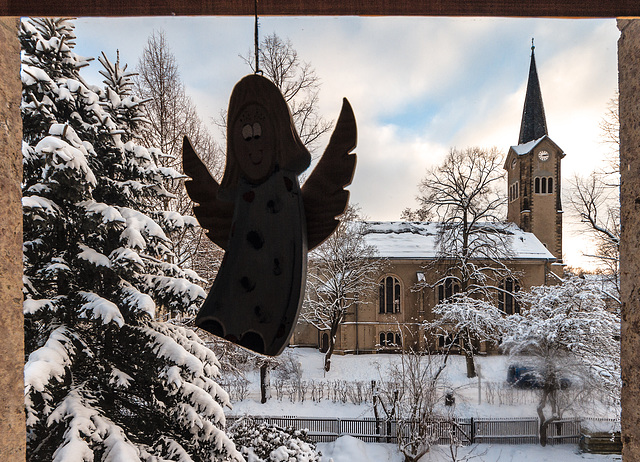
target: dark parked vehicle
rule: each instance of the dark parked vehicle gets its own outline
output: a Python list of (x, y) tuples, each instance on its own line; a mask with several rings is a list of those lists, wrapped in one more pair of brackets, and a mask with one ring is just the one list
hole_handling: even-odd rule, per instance
[[(544, 379), (541, 374), (535, 368), (531, 366), (513, 364), (509, 366), (507, 374), (507, 383), (516, 387), (521, 388), (539, 389), (543, 387), (544, 383)], [(571, 382), (568, 378), (562, 376), (559, 380), (560, 389), (565, 389), (570, 386)]]

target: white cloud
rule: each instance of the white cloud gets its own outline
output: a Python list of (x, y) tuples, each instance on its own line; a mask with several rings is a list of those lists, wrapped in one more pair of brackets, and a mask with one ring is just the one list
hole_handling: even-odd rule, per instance
[[(562, 169), (565, 180), (575, 171), (592, 169), (608, 150), (600, 141), (599, 123), (616, 88), (616, 41), (619, 35), (614, 20), (586, 20), (475, 18), (288, 18), (266, 17), (260, 20), (262, 36), (275, 32), (290, 39), (302, 59), (312, 63), (323, 83), (319, 109), (328, 119), (337, 119), (343, 95), (351, 101), (358, 123), (358, 165), (351, 196), (372, 219), (397, 219), (402, 209), (413, 204), (418, 184), (427, 167), (438, 163), (451, 146), (496, 146), (504, 151), (517, 142), (529, 64), (531, 36), (536, 38), (536, 56), (550, 136), (568, 153)], [(134, 67), (151, 30), (162, 28), (177, 58), (187, 88), (206, 122), (226, 107), (233, 85), (250, 70), (237, 55), (250, 53), (253, 42), (253, 18), (168, 18), (78, 19), (78, 46), (80, 54), (93, 55), (106, 48), (113, 55), (119, 47), (122, 59)], [(567, 235), (565, 239), (569, 264), (578, 261), (578, 250), (569, 247), (580, 239)], [(565, 216), (565, 228), (572, 228)]]

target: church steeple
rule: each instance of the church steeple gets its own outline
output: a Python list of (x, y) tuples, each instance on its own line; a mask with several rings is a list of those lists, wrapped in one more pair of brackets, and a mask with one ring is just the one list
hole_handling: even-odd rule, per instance
[[(562, 241), (561, 160), (566, 156), (561, 148), (548, 136), (545, 116), (535, 60), (534, 47), (532, 42), (531, 62), (518, 145), (510, 147), (504, 166), (507, 171), (508, 193), (508, 209), (507, 220), (516, 224), (524, 231), (533, 233), (545, 246), (556, 259), (556, 263), (562, 263)], [(552, 269), (558, 276), (562, 276), (562, 265), (555, 265)]]
[(547, 134), (547, 127), (539, 81), (536, 67), (533, 40), (532, 38), (531, 59), (527, 88), (522, 118), (518, 144), (523, 144), (538, 139)]

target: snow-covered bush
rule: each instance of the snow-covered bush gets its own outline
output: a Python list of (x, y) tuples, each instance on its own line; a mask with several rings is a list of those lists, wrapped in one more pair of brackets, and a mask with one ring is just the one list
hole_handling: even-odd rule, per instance
[[(540, 388), (540, 399), (537, 409), (540, 422), (540, 444), (546, 444), (546, 430), (549, 424), (561, 418), (565, 411), (585, 401), (595, 391), (608, 396), (610, 401), (619, 409), (621, 384), (620, 365), (620, 318), (606, 307), (605, 295), (597, 284), (587, 279), (572, 277), (557, 285), (535, 287), (521, 296), (525, 310), (509, 317), (510, 327), (501, 347), (521, 362), (523, 357), (531, 369)], [(565, 393), (562, 385), (567, 377), (572, 383)]]
[(158, 310), (192, 313), (205, 297), (197, 275), (174, 264), (169, 242), (170, 235), (194, 224), (193, 219), (162, 211), (162, 205), (171, 196), (164, 185), (181, 177), (177, 171), (159, 166), (160, 151), (136, 144), (137, 129), (144, 120), (139, 109), (142, 102), (131, 94), (131, 75), (102, 55), (104, 89), (87, 84), (78, 73), (89, 61), (75, 54), (72, 22), (62, 19), (33, 19), (21, 23), (22, 64), (23, 167), (25, 338), (27, 361), (25, 367), (25, 392), (28, 460), (39, 461), (77, 461), (242, 460), (232, 441), (226, 435), (223, 407), (229, 404), (228, 394), (213, 380), (220, 374), (217, 358), (190, 329), (153, 321)]
[(292, 427), (283, 428), (265, 423), (257, 423), (250, 419), (241, 419), (229, 428), (229, 434), (248, 462), (319, 462), (321, 454), (316, 448), (315, 444), (309, 440), (305, 431), (296, 430)]

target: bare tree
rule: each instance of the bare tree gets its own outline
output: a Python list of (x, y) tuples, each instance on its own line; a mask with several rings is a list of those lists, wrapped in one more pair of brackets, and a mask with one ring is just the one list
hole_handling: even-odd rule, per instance
[[(497, 294), (507, 290), (499, 285), (505, 278), (514, 276), (505, 261), (511, 256), (509, 236), (511, 235), (504, 223), (506, 199), (504, 195), (504, 173), (502, 169), (502, 156), (496, 148), (488, 149), (473, 147), (462, 150), (451, 149), (441, 166), (430, 169), (419, 186), (420, 194), (417, 198), (424, 214), (430, 213), (440, 221), (440, 229), (437, 241), (437, 257), (428, 267), (437, 275), (436, 281), (430, 287), (445, 285), (456, 289), (446, 296), (444, 311), (451, 311), (454, 303), (458, 304), (456, 312), (461, 313), (478, 307), (478, 303), (467, 303), (473, 299), (482, 298), (495, 306)], [(467, 361), (467, 374), (469, 378), (476, 376), (473, 356), (479, 338), (469, 322), (451, 324), (453, 338), (467, 340), (460, 343)], [(466, 318), (474, 319), (471, 312)]]
[[(181, 153), (183, 137), (188, 136), (192, 144), (214, 176), (219, 176), (223, 166), (223, 157), (211, 134), (198, 115), (195, 104), (186, 93), (184, 84), (181, 79), (176, 59), (169, 46), (164, 32), (160, 30), (152, 33), (149, 38), (137, 65), (137, 74), (134, 91), (141, 98), (148, 101), (145, 107), (146, 126), (142, 133), (142, 144), (146, 146), (155, 146), (160, 148), (161, 163), (182, 172)], [(186, 227), (182, 233), (173, 239), (173, 249), (179, 264), (192, 268), (217, 268), (220, 252), (208, 242), (201, 229), (196, 227), (193, 220), (193, 226)], [(183, 180), (175, 181), (169, 190), (174, 195), (167, 205), (169, 209), (181, 215), (191, 215), (192, 203), (187, 195), (183, 185)], [(170, 219), (179, 220), (179, 216), (175, 215)], [(211, 278), (212, 274), (207, 274), (207, 279)]]
[(603, 142), (611, 147), (609, 162), (609, 173), (618, 173), (619, 169), (620, 128), (619, 105), (619, 95), (618, 92), (608, 102), (605, 115), (601, 121), (600, 126)]
[(442, 376), (448, 356), (430, 354), (429, 350), (422, 352), (410, 350), (402, 352), (401, 361), (380, 374), (382, 378), (379, 383), (375, 385), (373, 394), (375, 415), (379, 414), (378, 407), (382, 408), (386, 417), (388, 433), (391, 428), (391, 421), (396, 421), (396, 435), (399, 449), (407, 462), (416, 462), (429, 451), (442, 435), (440, 429), (452, 425), (453, 420), (442, 412), (440, 406), (444, 400), (446, 393), (450, 391)]
[(420, 222), (431, 221), (435, 218), (434, 217), (432, 210), (423, 207), (414, 209), (407, 207), (402, 211), (400, 216), (401, 220), (408, 221), (416, 221)]
[(143, 134), (143, 143), (159, 147), (166, 158), (164, 161), (180, 170), (179, 154), (182, 147), (182, 140), (185, 135), (189, 136), (191, 142), (198, 151), (204, 153), (214, 152), (213, 139), (197, 113), (196, 106), (186, 93), (183, 81), (181, 79), (176, 59), (169, 46), (164, 32), (160, 30), (152, 33), (149, 37), (138, 63), (135, 90), (140, 97), (147, 100), (146, 109), (147, 126)]
[(582, 222), (593, 237), (596, 243), (596, 252), (588, 255), (596, 260), (602, 269), (610, 288), (610, 295), (619, 305), (619, 270), (620, 222), (619, 189), (609, 185), (600, 173), (593, 172), (587, 177), (575, 176), (572, 181), (573, 191), (570, 197), (570, 203)]
[(611, 299), (620, 305), (619, 296), (620, 291), (619, 282), (619, 253), (621, 229), (620, 220), (619, 130), (618, 96), (616, 95), (609, 103), (606, 114), (600, 124), (603, 141), (611, 147), (610, 155), (603, 160), (604, 167), (595, 170), (585, 177), (576, 174), (571, 182), (572, 190), (569, 201), (575, 213), (579, 216), (580, 220), (596, 242), (596, 252), (587, 256), (592, 257), (598, 264), (610, 289), (609, 294)]
[[(313, 153), (320, 137), (331, 129), (332, 123), (319, 115), (318, 106), (319, 93), (321, 84), (320, 80), (311, 64), (301, 60), (289, 39), (284, 40), (274, 33), (263, 38), (259, 51), (259, 66), (265, 77), (269, 78), (279, 89), (290, 108), (294, 122), (303, 143)], [(244, 61), (255, 71), (255, 56), (249, 52), (247, 57), (241, 56)]]
[(320, 330), (329, 330), (329, 348), (325, 355), (325, 370), (330, 371), (330, 359), (335, 346), (336, 334), (348, 311), (357, 303), (363, 303), (358, 294), (372, 292), (377, 286), (376, 279), (384, 262), (376, 254), (376, 248), (365, 243), (366, 225), (362, 220), (356, 207), (350, 206), (340, 218), (340, 223), (334, 233), (323, 243), (310, 253), (305, 302), (301, 315), (302, 319)]

